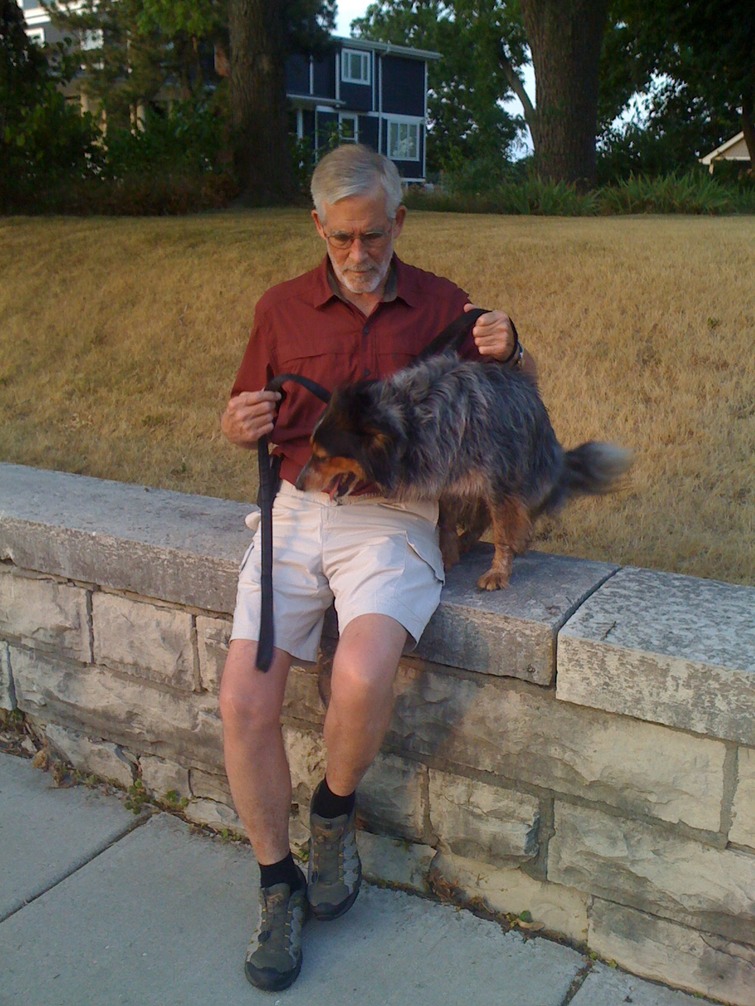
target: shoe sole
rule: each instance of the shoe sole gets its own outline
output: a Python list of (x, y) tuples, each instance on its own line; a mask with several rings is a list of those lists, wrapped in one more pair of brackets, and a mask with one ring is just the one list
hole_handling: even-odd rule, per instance
[(314, 906), (310, 904), (310, 912), (313, 917), (319, 921), (332, 921), (344, 915), (354, 904), (359, 893), (361, 883), (352, 894), (343, 902), (335, 906), (326, 905), (320, 906)]

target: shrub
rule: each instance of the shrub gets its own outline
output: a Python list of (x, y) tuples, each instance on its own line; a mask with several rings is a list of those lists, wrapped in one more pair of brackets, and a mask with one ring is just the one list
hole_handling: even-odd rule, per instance
[(645, 175), (632, 175), (623, 182), (602, 190), (600, 199), (605, 211), (615, 213), (665, 213), (714, 214), (734, 212), (739, 208), (736, 196), (731, 189), (723, 186), (706, 173), (696, 171), (681, 175), (674, 173), (662, 177), (652, 178)]

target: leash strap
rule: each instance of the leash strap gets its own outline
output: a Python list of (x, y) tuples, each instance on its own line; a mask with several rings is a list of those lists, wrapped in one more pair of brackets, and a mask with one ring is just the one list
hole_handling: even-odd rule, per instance
[[(257, 670), (267, 672), (272, 662), (274, 643), (272, 568), (273, 531), (272, 520), (273, 503), (277, 493), (279, 460), (269, 453), (268, 436), (262, 436), (258, 442), (259, 489), (258, 502), (261, 513), (260, 535), (261, 539), (261, 604), (260, 627), (257, 655)], [(487, 312), (483, 309), (476, 309), (462, 314), (451, 323), (423, 349), (416, 359), (421, 360), (440, 353), (459, 350), (468, 336), (479, 316)], [(330, 399), (330, 393), (320, 385), (305, 377), (290, 373), (284, 373), (273, 378), (266, 385), (264, 390), (277, 391), (286, 396), (281, 386), (290, 381), (299, 383), (327, 405)]]
[[(278, 490), (280, 459), (269, 453), (268, 436), (262, 436), (258, 442), (259, 491), (258, 499), (261, 515), (260, 537), (261, 541), (261, 610), (257, 662), (257, 669), (266, 673), (272, 662), (274, 644), (272, 569), (272, 546), (273, 542), (272, 513), (274, 500)], [(288, 372), (274, 377), (263, 390), (283, 392), (282, 386), (290, 380), (300, 384), (327, 404), (331, 395), (325, 388), (307, 378)]]

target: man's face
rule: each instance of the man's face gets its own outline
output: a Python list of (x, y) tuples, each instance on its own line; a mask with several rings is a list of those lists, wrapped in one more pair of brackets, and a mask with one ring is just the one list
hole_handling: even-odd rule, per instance
[(370, 294), (381, 290), (386, 278), (393, 253), (393, 241), (401, 233), (406, 209), (400, 206), (393, 221), (388, 218), (386, 211), (386, 199), (383, 189), (372, 194), (347, 197), (333, 204), (325, 204), (322, 219), (315, 210), (312, 213), (318, 232), (327, 243), (328, 254), (337, 281), (350, 292), (356, 294)]

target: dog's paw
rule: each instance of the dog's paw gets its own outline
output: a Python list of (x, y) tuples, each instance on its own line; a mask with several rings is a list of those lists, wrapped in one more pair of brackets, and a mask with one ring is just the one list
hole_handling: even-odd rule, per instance
[(477, 580), (478, 589), (490, 591), (508, 588), (510, 577), (510, 573), (491, 568)]

